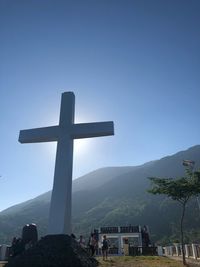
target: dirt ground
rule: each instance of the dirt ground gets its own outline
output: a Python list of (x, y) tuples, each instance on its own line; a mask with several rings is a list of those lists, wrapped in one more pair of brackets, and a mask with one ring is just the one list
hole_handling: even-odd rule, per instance
[[(186, 258), (186, 260), (188, 264), (189, 267), (200, 267), (200, 261), (198, 260), (190, 259)], [(170, 258), (177, 261), (182, 261), (182, 257), (168, 257)]]

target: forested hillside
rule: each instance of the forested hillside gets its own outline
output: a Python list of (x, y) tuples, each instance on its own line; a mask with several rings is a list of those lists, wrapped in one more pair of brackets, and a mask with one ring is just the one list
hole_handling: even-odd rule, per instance
[[(135, 167), (109, 167), (100, 169), (92, 172), (78, 179), (73, 182), (73, 230), (76, 235), (80, 233), (87, 235), (93, 229), (101, 226), (134, 225), (138, 224), (142, 225), (146, 224), (149, 225), (151, 236), (153, 241), (174, 241), (178, 239), (178, 227), (180, 211), (178, 204), (164, 197), (152, 195), (146, 192), (150, 185), (147, 177), (157, 176), (162, 177), (178, 177), (184, 175), (184, 168), (182, 164), (183, 159), (190, 159), (195, 161), (196, 168), (200, 167), (200, 146), (196, 146), (189, 149), (170, 156)], [(34, 199), (12, 207), (0, 213), (0, 243), (9, 242), (13, 236), (20, 236), (22, 228), (24, 224), (33, 222), (37, 224), (40, 235), (45, 235), (46, 231), (50, 197), (50, 192), (48, 192)], [(200, 230), (200, 212), (195, 198), (194, 200), (189, 203), (186, 214), (185, 226), (188, 233), (188, 237), (194, 241), (198, 241)]]

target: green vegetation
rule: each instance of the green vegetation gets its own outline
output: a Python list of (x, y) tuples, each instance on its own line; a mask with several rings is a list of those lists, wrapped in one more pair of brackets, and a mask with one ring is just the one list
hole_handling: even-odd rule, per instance
[(186, 205), (190, 199), (199, 195), (200, 193), (200, 171), (195, 172), (193, 173), (190, 169), (186, 169), (186, 176), (184, 177), (179, 178), (175, 179), (169, 178), (154, 178), (156, 177), (148, 178), (151, 180), (152, 184), (152, 188), (148, 190), (149, 193), (156, 194), (161, 194), (166, 195), (173, 200), (177, 201), (181, 204), (182, 210), (180, 218), (180, 231), (181, 239), (180, 237), (182, 247), (183, 263), (185, 266), (186, 264), (184, 245), (185, 243), (184, 238), (183, 223), (185, 215)]
[[(165, 245), (176, 241), (180, 241), (179, 227), (180, 209), (179, 203), (168, 198), (160, 195), (156, 197), (147, 192), (151, 182), (146, 177), (178, 177), (184, 175), (184, 169), (181, 164), (183, 158), (190, 158), (196, 162), (196, 166), (200, 166), (200, 146), (195, 146), (186, 151), (180, 152), (174, 155), (136, 167), (108, 167), (97, 170), (78, 179), (73, 182), (73, 231), (76, 235), (83, 234), (85, 238), (89, 237), (91, 230), (102, 226), (137, 225), (148, 225), (150, 229), (150, 238), (153, 243)], [(46, 234), (51, 191), (36, 198), (12, 207), (0, 213), (0, 243), (10, 243), (13, 237), (21, 235), (22, 228), (25, 224), (35, 222), (38, 226), (39, 234), (42, 236)], [(184, 220), (185, 238), (185, 242), (200, 242), (200, 214), (196, 199), (193, 199), (188, 203)], [(26, 190), (30, 190), (27, 185)]]

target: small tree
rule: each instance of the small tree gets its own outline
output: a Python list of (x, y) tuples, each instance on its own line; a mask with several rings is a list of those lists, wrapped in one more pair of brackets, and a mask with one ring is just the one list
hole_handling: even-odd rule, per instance
[(185, 253), (184, 246), (184, 237), (183, 224), (185, 213), (186, 205), (190, 199), (200, 194), (200, 171), (193, 172), (189, 169), (186, 169), (186, 176), (184, 177), (174, 179), (172, 178), (158, 178), (154, 177), (148, 178), (151, 180), (152, 184), (152, 188), (148, 190), (149, 193), (156, 194), (163, 194), (174, 200), (179, 202), (181, 204), (182, 210), (180, 221), (180, 232), (181, 240), (182, 252), (183, 264), (186, 265)]

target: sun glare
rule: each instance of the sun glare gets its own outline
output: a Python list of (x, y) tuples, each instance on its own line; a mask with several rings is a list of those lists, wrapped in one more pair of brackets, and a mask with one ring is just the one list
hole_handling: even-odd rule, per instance
[[(79, 157), (85, 155), (89, 149), (90, 148), (91, 138), (86, 138), (84, 139), (74, 139), (74, 155), (75, 157)], [(49, 142), (47, 143), (43, 143), (43, 148), (44, 146), (45, 150), (51, 158), (56, 156), (56, 152), (57, 142)], [(82, 117), (78, 116), (75, 121), (76, 121), (75, 123), (83, 123), (86, 119)], [(51, 116), (51, 125), (55, 125), (58, 124), (54, 122), (56, 121), (55, 117)]]
[[(88, 139), (75, 139), (74, 142), (74, 156), (77, 157), (84, 156), (82, 155), (87, 154), (87, 152), (89, 149), (90, 144)], [(51, 158), (55, 157), (56, 155), (56, 142), (51, 142), (47, 143), (44, 143), (43, 146), (45, 150)]]
[(89, 148), (89, 140), (85, 139), (75, 139), (74, 142), (74, 154), (79, 156), (85, 154)]

